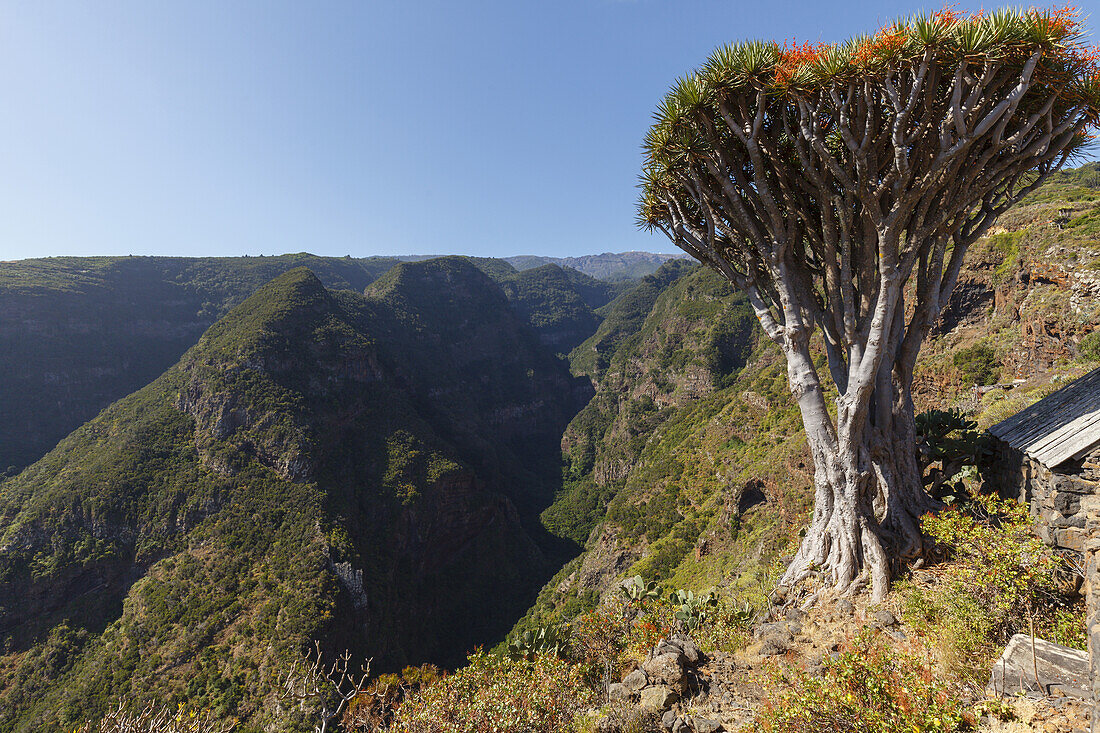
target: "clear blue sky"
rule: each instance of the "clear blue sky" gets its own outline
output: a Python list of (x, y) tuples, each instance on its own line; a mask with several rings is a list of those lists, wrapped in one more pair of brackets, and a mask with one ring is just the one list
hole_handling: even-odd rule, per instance
[[(941, 3), (705, 0), (364, 0), (348, 2), (254, 0), (91, 2), (20, 0), (0, 4), (0, 260), (66, 254), (237, 255), (308, 251), (321, 254), (463, 253), (492, 256), (532, 253), (562, 256), (633, 249), (672, 251), (666, 240), (634, 229), (635, 184), (640, 162), (639, 144), (656, 103), (676, 76), (699, 64), (716, 45), (746, 37), (832, 41), (876, 28), (891, 18)], [(1082, 6), (1091, 14), (1098, 0)]]

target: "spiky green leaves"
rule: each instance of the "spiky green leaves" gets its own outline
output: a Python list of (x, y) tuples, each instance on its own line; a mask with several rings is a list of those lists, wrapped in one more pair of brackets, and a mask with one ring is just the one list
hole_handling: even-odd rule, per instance
[(766, 85), (771, 80), (767, 77), (773, 70), (779, 59), (780, 49), (776, 42), (750, 41), (749, 42), (728, 44), (714, 51), (701, 69), (700, 76), (713, 85), (716, 90), (741, 88)]
[[(876, 124), (886, 125), (898, 111), (884, 104), (890, 91), (884, 79), (893, 75), (895, 85), (920, 64), (927, 64), (933, 77), (950, 80), (961, 66), (967, 76), (980, 77), (991, 62), (1009, 76), (1024, 69), (1030, 58), (1040, 57), (1020, 113), (1039, 111), (1055, 95), (1055, 109), (1079, 108), (1090, 126), (1100, 117), (1100, 53), (1081, 45), (1082, 25), (1074, 8), (1045, 11), (1009, 9), (963, 17), (951, 10), (916, 15), (889, 25), (872, 36), (861, 36), (839, 44), (789, 44), (755, 41), (728, 44), (714, 51), (700, 68), (678, 80), (658, 106), (644, 144), (645, 162), (639, 213), (642, 226), (653, 226), (669, 213), (664, 193), (674, 195), (690, 172), (708, 156), (713, 165), (715, 144), (738, 144), (729, 119), (738, 127), (749, 126), (761, 112), (768, 125), (791, 124), (791, 110), (801, 104), (868, 85), (883, 103)], [(830, 146), (841, 144), (835, 120), (826, 115), (818, 115), (813, 122)], [(942, 97), (951, 95), (947, 83), (931, 84), (925, 94)], [(787, 161), (771, 160), (770, 165), (784, 165)]]

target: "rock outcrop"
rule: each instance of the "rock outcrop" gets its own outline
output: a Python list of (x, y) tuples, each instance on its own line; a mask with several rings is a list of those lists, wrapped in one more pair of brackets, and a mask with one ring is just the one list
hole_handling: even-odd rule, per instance
[(638, 668), (625, 675), (620, 683), (613, 683), (609, 690), (609, 698), (622, 704), (633, 705), (648, 713), (659, 717), (665, 730), (675, 733), (716, 733), (725, 730), (720, 722), (698, 715), (682, 715), (674, 708), (680, 701), (702, 689), (703, 681), (698, 669), (708, 660), (690, 636), (676, 634), (660, 641)]
[(1003, 697), (1031, 693), (1041, 696), (1068, 696), (1091, 700), (1089, 659), (1087, 652), (1069, 648), (1041, 639), (1017, 633), (1012, 637), (993, 667), (987, 688), (994, 695)]

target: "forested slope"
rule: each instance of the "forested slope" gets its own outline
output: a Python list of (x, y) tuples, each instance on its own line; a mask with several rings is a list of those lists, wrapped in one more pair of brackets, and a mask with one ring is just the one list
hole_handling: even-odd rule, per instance
[(397, 266), (362, 295), (329, 291), (304, 267), (279, 276), (210, 328), (181, 361), (145, 388), (111, 406), (18, 476), (0, 483), (0, 731), (46, 730), (102, 712), (115, 698), (181, 700), (245, 721), (244, 730), (291, 725), (273, 698), (279, 672), (313, 639), (375, 657), (377, 669), (430, 660), (453, 665), (472, 646), (499, 638), (560, 560), (553, 539), (540, 533), (536, 515), (557, 489), (558, 440), (564, 425), (590, 395), (588, 381), (574, 379), (512, 312), (500, 288), (465, 260), (451, 258)]
[[(360, 291), (401, 261), (396, 258), (338, 258), (296, 254), (271, 257), (179, 258), (148, 257), (53, 258), (0, 263), (0, 473), (13, 473), (45, 454), (55, 443), (112, 402), (147, 384), (172, 365), (212, 323), (275, 276), (299, 266), (308, 266), (329, 289)], [(521, 273), (502, 259), (466, 258), (503, 286), (517, 312), (554, 350), (566, 352), (589, 335), (600, 319), (593, 311), (608, 302), (623, 288), (553, 265)]]

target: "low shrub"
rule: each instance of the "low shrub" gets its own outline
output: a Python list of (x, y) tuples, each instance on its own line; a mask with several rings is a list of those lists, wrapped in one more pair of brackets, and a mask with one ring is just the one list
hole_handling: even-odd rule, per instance
[(976, 344), (955, 352), (952, 358), (953, 364), (966, 384), (982, 386), (994, 384), (1000, 379), (1000, 366), (993, 348), (985, 344)]
[(388, 730), (392, 733), (556, 733), (568, 728), (579, 711), (591, 706), (597, 698), (576, 667), (552, 655), (542, 656), (530, 661), (491, 655), (479, 650), (468, 657), (468, 664), (453, 674), (423, 688), (418, 695), (409, 697), (398, 709)]
[(710, 613), (706, 621), (693, 632), (693, 636), (698, 644), (705, 649), (713, 649), (728, 653), (734, 653), (744, 648), (752, 640), (751, 627), (757, 616), (757, 609), (747, 601), (737, 602), (720, 598), (717, 608)]
[(610, 704), (593, 717), (579, 717), (575, 722), (572, 730), (578, 733), (663, 733), (666, 729), (661, 725), (661, 713), (634, 705), (620, 702)]
[(646, 583), (638, 576), (626, 582), (621, 596), (605, 603), (593, 612), (578, 617), (573, 624), (569, 651), (573, 661), (586, 662), (597, 671), (613, 673), (616, 669), (622, 670), (642, 661), (662, 639), (677, 631), (690, 634), (702, 648), (732, 653), (744, 648), (751, 637), (750, 628), (759, 610), (748, 601), (720, 596), (713, 592), (697, 596), (691, 591), (677, 590), (662, 598), (655, 583)]
[(917, 733), (925, 731), (959, 731), (969, 729), (972, 722), (959, 700), (957, 692), (944, 682), (934, 677), (930, 658), (915, 652), (895, 652), (869, 636), (861, 636), (838, 655), (824, 660), (820, 677), (801, 670), (785, 669), (773, 672), (768, 683), (769, 695), (751, 730), (772, 733)]
[(629, 607), (612, 601), (578, 617), (572, 622), (570, 632), (569, 655), (592, 686), (605, 691), (615, 675), (620, 671), (634, 621), (644, 612), (636, 613)]
[(655, 606), (643, 611), (634, 618), (626, 634), (622, 656), (627, 660), (633, 660), (639, 663), (655, 647), (660, 640), (669, 636), (673, 630), (673, 625), (670, 619), (670, 614), (667, 608)]
[(442, 678), (443, 674), (439, 667), (429, 664), (418, 666), (407, 666), (399, 674), (393, 673), (380, 675), (372, 681), (366, 691), (352, 699), (342, 717), (342, 728), (347, 732), (358, 731), (373, 732), (382, 729), (391, 722), (397, 709), (406, 698), (417, 694), (420, 690), (437, 682)]
[(1091, 332), (1082, 338), (1078, 345), (1078, 359), (1082, 361), (1100, 361), (1100, 330), (1096, 330)]
[(1035, 633), (1063, 644), (1079, 646), (1084, 642), (1083, 606), (1059, 593), (1056, 581), (1057, 573), (1066, 571), (1065, 563), (1035, 536), (1028, 507), (1016, 501), (976, 493), (972, 501), (923, 518), (922, 528), (949, 558), (925, 584), (912, 580), (901, 587), (906, 619), (922, 633), (934, 638), (949, 669), (975, 682), (982, 682), (992, 655), (1013, 633)]

